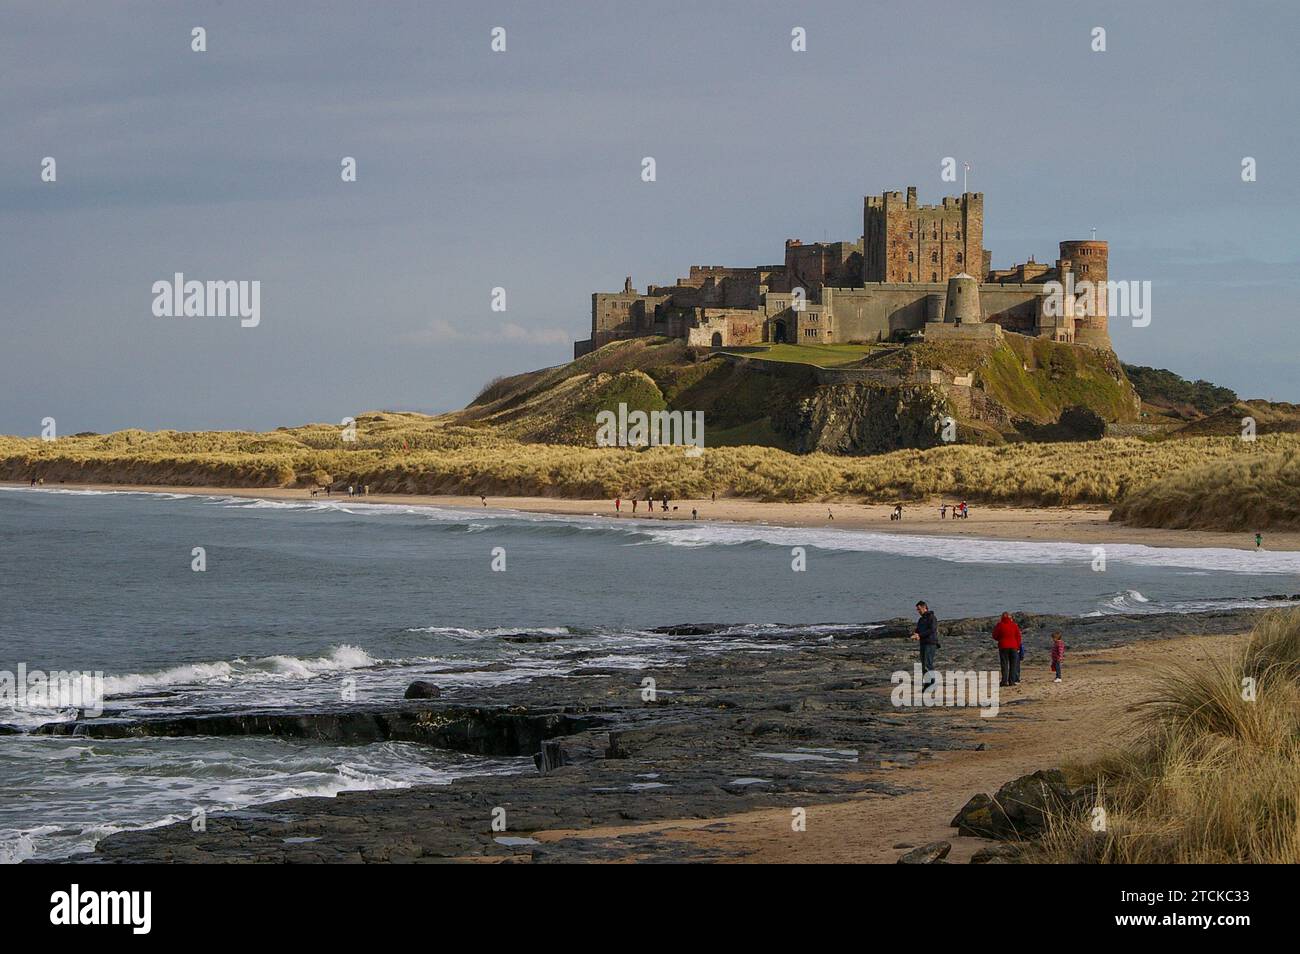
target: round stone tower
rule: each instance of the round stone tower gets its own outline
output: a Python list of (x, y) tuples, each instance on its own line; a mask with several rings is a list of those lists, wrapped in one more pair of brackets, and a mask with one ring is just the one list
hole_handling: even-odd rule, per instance
[(979, 283), (976, 278), (964, 272), (948, 279), (944, 316), (945, 323), (966, 324), (977, 324), (983, 321), (979, 296)]
[(1077, 343), (1108, 349), (1112, 347), (1108, 332), (1108, 305), (1107, 294), (1108, 268), (1108, 245), (1106, 241), (1090, 240), (1060, 241), (1060, 259), (1070, 263), (1076, 289), (1084, 281), (1093, 283), (1094, 290), (1091, 313), (1077, 316), (1074, 336)]

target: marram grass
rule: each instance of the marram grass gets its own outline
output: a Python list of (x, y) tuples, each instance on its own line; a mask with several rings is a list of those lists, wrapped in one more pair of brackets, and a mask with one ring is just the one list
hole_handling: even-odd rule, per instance
[(317, 424), (262, 433), (230, 431), (192, 432), (126, 430), (105, 435), (77, 435), (48, 442), (35, 438), (0, 437), (0, 478), (20, 481), (42, 476), (47, 485), (65, 482), (192, 486), (309, 487), (322, 483), (370, 485), (372, 493), (476, 494), (598, 498), (646, 491), (684, 499), (723, 495), (792, 502), (846, 497), (881, 503), (941, 496), (991, 503), (1031, 505), (1122, 504), (1119, 512), (1144, 525), (1261, 529), (1295, 525), (1295, 504), (1278, 487), (1294, 478), (1300, 435), (1268, 435), (1251, 444), (1229, 436), (1155, 442), (1126, 437), (1076, 443), (1021, 443), (996, 446), (957, 445), (863, 457), (799, 455), (757, 446), (707, 448), (700, 457), (688, 457), (681, 448), (627, 449), (520, 443), (489, 427), (454, 424), (446, 419), (408, 413), (374, 413), (358, 417), (355, 442), (344, 441), (338, 426)]

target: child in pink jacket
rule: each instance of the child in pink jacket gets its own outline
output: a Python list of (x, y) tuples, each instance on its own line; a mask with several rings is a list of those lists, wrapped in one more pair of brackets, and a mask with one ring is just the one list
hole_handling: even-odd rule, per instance
[(1053, 642), (1051, 650), (1051, 667), (1055, 674), (1055, 682), (1059, 683), (1062, 682), (1062, 662), (1066, 647), (1061, 633), (1058, 631), (1051, 634)]

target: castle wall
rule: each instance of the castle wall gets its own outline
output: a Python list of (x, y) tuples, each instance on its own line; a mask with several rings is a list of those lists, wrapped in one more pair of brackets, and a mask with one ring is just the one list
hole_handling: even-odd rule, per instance
[(835, 342), (871, 342), (888, 339), (899, 330), (918, 330), (924, 327), (927, 314), (927, 300), (930, 295), (945, 293), (946, 285), (925, 283), (869, 283), (860, 288), (825, 288), (822, 293), (823, 301), (831, 312), (831, 320)]
[(1007, 330), (1029, 335), (1035, 334), (1039, 324), (1041, 312), (1041, 302), (1046, 287), (1039, 283), (1004, 283), (992, 284), (986, 283), (981, 285), (979, 290), (984, 322), (997, 323)]

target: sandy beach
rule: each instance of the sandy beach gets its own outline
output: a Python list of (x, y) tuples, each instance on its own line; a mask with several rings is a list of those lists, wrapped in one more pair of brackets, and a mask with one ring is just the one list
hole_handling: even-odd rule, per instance
[[(1157, 547), (1175, 547), (1255, 549), (1252, 533), (1126, 527), (1109, 521), (1110, 509), (1094, 507), (1000, 507), (971, 504), (967, 519), (940, 518), (941, 500), (905, 508), (902, 521), (890, 520), (891, 506), (850, 501), (785, 503), (736, 498), (676, 500), (666, 514), (659, 502), (648, 515), (644, 499), (633, 513), (631, 500), (623, 499), (621, 513), (616, 513), (613, 500), (530, 497), (488, 497), (485, 504), (491, 509), (623, 519), (690, 520), (694, 508), (699, 520), (753, 523), (795, 527), (821, 527), (891, 533), (1007, 540), (1072, 542), (1090, 544), (1139, 544)], [(81, 484), (56, 484), (42, 489), (120, 491), (236, 496), (277, 500), (312, 499), (309, 491), (296, 488), (272, 488)], [(359, 505), (384, 504), (482, 509), (485, 503), (479, 497), (393, 494), (373, 494), (349, 499), (345, 492), (324, 499)], [(1264, 535), (1264, 550), (1300, 550), (1300, 531), (1270, 531)], [(8, 486), (26, 487), (25, 483), (7, 482)]]

